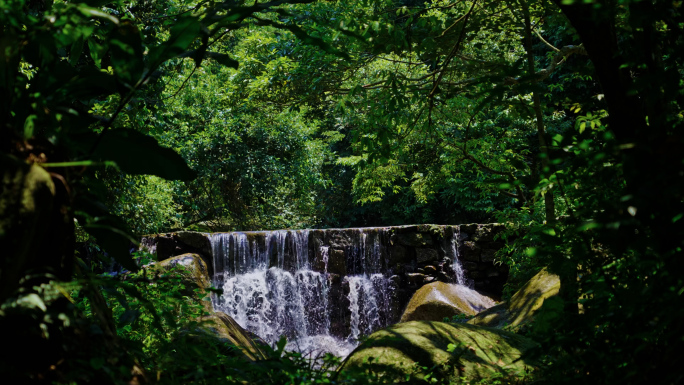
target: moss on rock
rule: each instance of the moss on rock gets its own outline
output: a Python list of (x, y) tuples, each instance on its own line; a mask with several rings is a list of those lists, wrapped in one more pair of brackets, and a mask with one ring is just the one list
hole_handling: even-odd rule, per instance
[[(197, 288), (201, 289), (200, 298), (205, 297), (209, 294), (207, 290), (211, 287), (211, 280), (208, 271), (207, 264), (198, 254), (188, 253), (173, 257), (156, 263), (151, 266), (153, 270), (161, 272), (167, 272), (179, 265), (184, 267), (183, 280), (187, 283), (190, 290)], [(213, 312), (213, 307), (210, 301), (205, 298), (203, 298), (203, 306), (207, 312)]]
[(483, 310), (495, 305), (495, 302), (486, 296), (480, 294), (473, 290), (461, 285), (451, 284), (440, 282), (435, 282), (423, 286), (415, 292), (408, 304), (401, 318), (401, 322), (417, 320), (440, 321), (445, 317), (449, 318), (458, 314), (475, 315)]
[(464, 380), (475, 381), (486, 378), (495, 378), (513, 381), (520, 379), (537, 366), (536, 362), (525, 357), (524, 353), (536, 346), (535, 342), (515, 334), (496, 329), (465, 324), (455, 324), (425, 321), (413, 321), (397, 324), (372, 334), (346, 359), (341, 368), (344, 371), (368, 370), (379, 374), (390, 380), (401, 380), (410, 383), (422, 381), (431, 370), (435, 377), (441, 377), (452, 383), (459, 383)]
[(265, 359), (266, 355), (261, 347), (250, 334), (246, 331), (230, 316), (222, 312), (218, 312), (201, 318), (202, 324), (202, 329), (210, 333), (221, 341), (237, 347), (244, 355), (248, 359), (253, 361), (258, 360)]
[(554, 296), (558, 294), (560, 287), (560, 281), (558, 276), (548, 272), (546, 267), (528, 281), (524, 286), (513, 295), (509, 303), (495, 306), (479, 314), (468, 322), (469, 324), (493, 327), (502, 327), (508, 325), (514, 329), (518, 328), (533, 321), (535, 313), (540, 309), (546, 299)]

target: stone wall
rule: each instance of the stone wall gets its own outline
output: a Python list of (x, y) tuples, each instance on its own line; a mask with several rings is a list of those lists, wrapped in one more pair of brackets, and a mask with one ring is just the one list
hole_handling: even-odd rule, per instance
[[(475, 289), (494, 296), (500, 295), (508, 274), (506, 267), (494, 264), (495, 253), (505, 245), (494, 237), (504, 228), (501, 224), (468, 224), (459, 226), (439, 225), (416, 225), (388, 227), (312, 230), (308, 234), (309, 259), (312, 270), (329, 273), (336, 281), (336, 276), (343, 277), (350, 274), (381, 273), (389, 277), (400, 287), (412, 292), (424, 284), (436, 281), (455, 282), (455, 273), (452, 265), (453, 255), (452, 238), (457, 237), (458, 258), (464, 270), (466, 278)], [(159, 260), (190, 252), (198, 254), (206, 261), (212, 274), (214, 260), (208, 234), (182, 231), (174, 233), (150, 235), (143, 238), (142, 246), (154, 253)], [(245, 232), (252, 238), (262, 238), (268, 232)], [(285, 266), (295, 266), (287, 261), (287, 255)]]

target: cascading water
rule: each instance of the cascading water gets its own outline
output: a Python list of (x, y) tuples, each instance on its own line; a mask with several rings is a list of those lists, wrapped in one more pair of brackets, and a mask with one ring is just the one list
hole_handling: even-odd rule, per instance
[(350, 340), (355, 341), (362, 335), (367, 335), (384, 326), (387, 322), (387, 315), (381, 312), (389, 307), (387, 295), (389, 284), (388, 279), (381, 274), (373, 274), (370, 276), (363, 275), (359, 276), (349, 276), (344, 279), (349, 284), (349, 293), (347, 297), (349, 301), (351, 314), (350, 324), (351, 330), (349, 337)]
[(459, 251), (458, 245), (460, 238), (460, 228), (455, 228), (451, 227), (451, 237), (450, 242), (452, 257), (452, 261), (451, 265), (455, 275), (456, 283), (460, 285), (470, 286), (465, 277), (465, 273), (459, 259)]
[[(359, 337), (388, 325), (391, 321), (389, 314), (391, 286), (388, 279), (380, 273), (383, 255), (379, 232), (375, 231), (368, 234), (361, 229), (353, 246), (349, 246), (351, 269), (341, 282), (341, 287), (348, 288), (347, 296), (331, 298), (332, 275), (328, 274), (329, 246), (319, 246), (319, 252), (324, 266), (322, 271), (312, 271), (309, 259), (309, 230), (257, 232), (241, 232), (212, 234), (211, 239), (214, 262), (214, 284), (223, 289), (223, 295), (213, 297), (214, 308), (231, 316), (242, 326), (273, 345), (283, 335), (289, 340), (286, 348), (315, 356), (326, 352), (345, 357), (356, 345)], [(348, 309), (344, 310), (350, 319), (348, 331), (333, 331), (331, 325), (331, 309), (348, 304)]]

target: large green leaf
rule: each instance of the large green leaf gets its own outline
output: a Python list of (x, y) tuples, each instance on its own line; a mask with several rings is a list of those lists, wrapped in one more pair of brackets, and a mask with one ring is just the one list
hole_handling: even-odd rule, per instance
[(126, 87), (130, 89), (134, 87), (141, 79), (144, 71), (143, 50), (141, 35), (137, 27), (133, 24), (129, 22), (123, 22), (120, 26), (113, 31), (110, 40), (110, 45), (111, 61), (115, 74)]
[(109, 161), (114, 161), (122, 171), (131, 174), (147, 174), (154, 175), (171, 180), (191, 180), (195, 178), (195, 172), (189, 168), (184, 159), (173, 150), (160, 146), (156, 139), (134, 130), (116, 129), (107, 131), (93, 154), (96, 160)]
[(75, 216), (85, 231), (96, 238), (97, 242), (108, 254), (125, 268), (129, 270), (137, 270), (137, 266), (133, 260), (129, 251), (130, 245), (138, 242), (132, 236), (124, 221), (120, 218), (114, 215), (110, 214), (108, 209), (96, 197), (91, 194), (86, 194), (81, 196), (79, 200), (75, 202)]

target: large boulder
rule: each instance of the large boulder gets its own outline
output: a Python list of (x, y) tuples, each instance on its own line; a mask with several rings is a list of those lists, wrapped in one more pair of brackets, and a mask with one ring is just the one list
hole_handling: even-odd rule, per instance
[(560, 280), (558, 276), (548, 272), (546, 267), (528, 281), (522, 288), (513, 295), (509, 303), (495, 306), (479, 314), (467, 322), (474, 325), (497, 327), (509, 326), (514, 329), (529, 323), (534, 319), (534, 315), (541, 307), (546, 299), (554, 296), (558, 294), (560, 287)]
[(394, 325), (374, 333), (350, 354), (340, 368), (344, 371), (366, 370), (380, 374), (389, 380), (406, 381), (401, 383), (423, 383), (430, 369), (434, 377), (444, 379), (450, 383), (459, 383), (493, 377), (501, 379), (501, 377), (514, 380), (525, 376), (528, 371), (536, 367), (536, 362), (524, 356), (525, 352), (535, 347), (536, 343), (519, 335), (501, 330), (464, 324), (422, 321), (413, 321)]
[[(189, 253), (177, 256), (152, 264), (151, 268), (154, 272), (163, 273), (169, 272), (178, 266), (184, 267), (179, 269), (184, 282), (191, 292), (196, 288), (200, 289), (200, 297), (203, 301), (203, 306), (207, 312), (213, 312), (213, 307), (208, 298), (201, 298), (208, 296), (208, 290), (211, 286), (211, 279), (209, 275), (207, 265), (203, 259), (197, 254)], [(188, 295), (193, 294), (189, 292)]]
[(488, 308), (494, 306), (495, 302), (491, 299), (465, 286), (456, 284), (452, 284), (441, 282), (434, 282), (423, 286), (413, 294), (401, 318), (401, 322), (413, 321), (417, 320), (438, 321), (460, 314), (473, 316)]
[(214, 313), (200, 318), (201, 324), (201, 330), (206, 332), (223, 342), (234, 346), (248, 359), (254, 361), (264, 359), (267, 357), (262, 347), (266, 345), (265, 343), (245, 330), (231, 317), (225, 313), (221, 312)]

